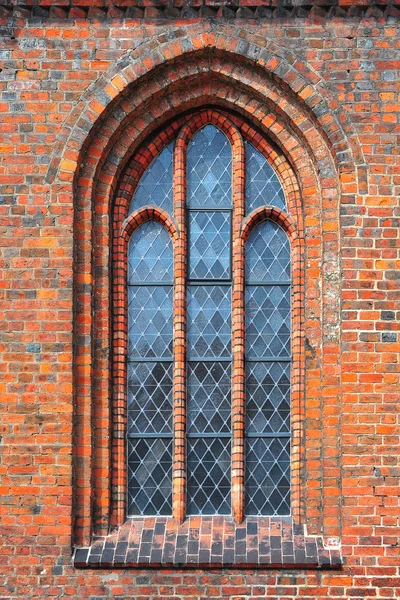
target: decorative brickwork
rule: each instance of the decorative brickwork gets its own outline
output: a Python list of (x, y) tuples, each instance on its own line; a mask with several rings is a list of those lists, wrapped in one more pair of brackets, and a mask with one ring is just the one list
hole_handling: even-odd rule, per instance
[(323, 17), (338, 18), (374, 19), (400, 16), (399, 2), (393, 3), (381, 0), (371, 5), (366, 4), (360, 0), (339, 0), (335, 2), (327, 2), (323, 0), (281, 0), (257, 0), (191, 0), (187, 2), (180, 0), (117, 0), (110, 2), (103, 0), (91, 0), (87, 2), (80, 0), (19, 0), (16, 5), (10, 0), (1, 7), (3, 16), (18, 18), (61, 20), (63, 19), (114, 20), (128, 19), (141, 20), (215, 18), (249, 20), (261, 19), (310, 18), (319, 19)]

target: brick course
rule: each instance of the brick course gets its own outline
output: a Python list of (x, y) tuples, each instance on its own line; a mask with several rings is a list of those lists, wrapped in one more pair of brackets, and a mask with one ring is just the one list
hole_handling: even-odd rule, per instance
[[(180, 4), (117, 2), (40, 2), (0, 6), (1, 45), (0, 50), (0, 131), (1, 243), (0, 268), (2, 457), (0, 466), (2, 535), (0, 597), (9, 598), (215, 597), (304, 599), (399, 597), (399, 339), (399, 150), (399, 8), (395, 5), (364, 6), (352, 3), (263, 6), (261, 2)], [(315, 569), (233, 569), (228, 561), (221, 569), (145, 569), (75, 569), (71, 559), (73, 543), (83, 548), (121, 521), (121, 512), (109, 515), (113, 497), (121, 481), (110, 478), (110, 358), (109, 263), (111, 198), (116, 209), (126, 202), (137, 178), (162, 144), (205, 104), (227, 114), (248, 139), (270, 140), (266, 149), (299, 219), (297, 229), (305, 239), (304, 358), (305, 377), (299, 378), (299, 407), (293, 423), (299, 439), (297, 463), (299, 521), (329, 549), (340, 543), (344, 566), (332, 572)], [(159, 132), (165, 122), (172, 130)], [(142, 152), (145, 139), (153, 142)]]

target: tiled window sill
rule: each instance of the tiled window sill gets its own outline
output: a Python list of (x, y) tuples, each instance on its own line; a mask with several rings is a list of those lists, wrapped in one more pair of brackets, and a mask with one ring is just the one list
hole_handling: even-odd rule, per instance
[(192, 567), (277, 568), (301, 568), (338, 569), (342, 565), (340, 549), (336, 547), (325, 548), (321, 536), (305, 536), (303, 525), (295, 525), (291, 518), (248, 517), (242, 524), (237, 524), (229, 517), (190, 517), (180, 526), (173, 519), (165, 517), (128, 519), (124, 525), (108, 536), (95, 538), (89, 548), (76, 548), (74, 556), (74, 565), (78, 568), (129, 568)]

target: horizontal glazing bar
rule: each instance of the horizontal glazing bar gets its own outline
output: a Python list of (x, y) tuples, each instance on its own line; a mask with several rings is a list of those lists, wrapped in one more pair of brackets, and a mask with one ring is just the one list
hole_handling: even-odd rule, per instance
[(187, 207), (187, 212), (229, 212), (233, 213), (233, 208), (229, 207), (207, 207), (201, 206), (203, 207), (189, 206), (191, 207)]
[(252, 359), (247, 358), (244, 360), (248, 363), (267, 362), (291, 362), (292, 358), (291, 356), (285, 356), (283, 357), (270, 357), (250, 358)]
[(193, 439), (212, 438), (231, 438), (232, 434), (231, 432), (225, 433), (218, 433), (210, 432), (208, 433), (187, 433), (186, 436), (189, 439)]
[(149, 439), (157, 439), (161, 438), (166, 439), (173, 439), (173, 434), (171, 433), (161, 433), (157, 434), (151, 433), (128, 433), (127, 436), (128, 439), (140, 439), (144, 438)]
[(276, 433), (274, 432), (264, 433), (260, 433), (254, 432), (256, 433), (245, 433), (245, 437), (248, 438), (290, 438), (292, 433), (288, 432), (280, 432)]
[[(276, 433), (274, 432), (272, 433), (246, 433), (245, 436), (247, 438), (290, 438), (292, 433), (288, 432), (280, 432)], [(232, 437), (232, 433), (212, 433), (187, 433), (186, 436), (188, 439), (197, 438), (228, 438)], [(168, 437), (166, 434), (158, 437)], [(154, 436), (147, 436), (141, 436), (144, 437), (155, 437)]]
[(230, 279), (220, 280), (216, 279), (210, 280), (211, 279), (206, 280), (198, 279), (192, 279), (187, 281), (187, 285), (190, 286), (190, 285), (197, 286), (231, 286), (232, 284), (232, 280)]
[(189, 362), (217, 362), (215, 363), (222, 362), (230, 362), (232, 361), (232, 357), (193, 357), (195, 358), (188, 357), (187, 360)]
[(163, 358), (155, 357), (131, 357), (126, 361), (129, 363), (144, 363), (149, 362), (154, 363), (159, 362), (168, 363), (172, 363), (174, 358), (170, 357), (166, 357), (168, 358), (162, 357)]
[(291, 286), (292, 282), (290, 281), (275, 280), (265, 281), (259, 281), (255, 280), (250, 281), (246, 280), (244, 284), (251, 286)]
[(159, 287), (171, 287), (173, 286), (173, 282), (161, 282), (145, 281), (147, 282), (139, 283), (128, 283), (128, 287), (142, 287), (146, 286)]

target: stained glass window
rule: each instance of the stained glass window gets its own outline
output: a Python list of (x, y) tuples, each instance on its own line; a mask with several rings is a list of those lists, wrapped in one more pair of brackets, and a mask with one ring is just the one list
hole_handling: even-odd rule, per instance
[(172, 355), (173, 330), (172, 325), (173, 262), (172, 241), (167, 231), (158, 222), (148, 221), (134, 231), (129, 241), (128, 254), (128, 322), (127, 407), (128, 515), (170, 515), (172, 508)]
[(172, 164), (174, 143), (172, 142), (165, 147), (153, 160), (142, 176), (138, 184), (132, 199), (129, 212), (132, 212), (137, 209), (149, 205), (156, 206), (172, 213)]
[[(185, 404), (186, 462), (186, 515), (231, 515), (232, 411), (232, 326), (232, 290), (235, 261), (232, 254), (239, 234), (232, 231), (234, 209), (231, 190), (241, 188), (234, 179), (232, 145), (227, 136), (214, 124), (206, 124), (191, 137), (186, 150), (186, 212), (178, 227), (187, 232), (186, 317), (184, 344), (186, 355)], [(245, 278), (240, 274), (246, 317), (242, 346), (245, 350), (245, 375), (242, 369), (242, 387), (245, 391), (242, 408), (246, 415), (243, 464), (245, 475), (245, 511), (247, 515), (290, 515), (290, 442), (291, 320), (291, 251), (288, 237), (282, 228), (270, 219), (253, 227), (241, 259), (245, 265)], [(127, 262), (127, 439), (128, 515), (172, 515), (172, 503), (174, 395), (174, 294), (173, 241), (169, 232), (157, 222), (147, 221), (136, 229), (129, 240)], [(274, 206), (286, 211), (286, 202), (281, 183), (266, 157), (245, 139), (246, 186), (243, 199), (247, 213), (264, 206)], [(131, 201), (130, 212), (149, 205), (160, 207), (173, 218), (174, 142), (170, 142), (152, 161), (142, 176)]]
[(267, 205), (277, 207), (286, 210), (286, 202), (282, 186), (274, 170), (266, 158), (250, 143), (245, 141), (246, 159), (246, 212), (249, 213), (259, 207)]
[(232, 149), (227, 137), (214, 125), (209, 124), (198, 131), (193, 137), (189, 145), (187, 153), (187, 203), (190, 208), (214, 208), (231, 207), (232, 201)]
[(289, 241), (284, 231), (274, 222), (267, 220), (253, 228), (246, 245), (246, 486), (246, 515), (286, 515), (290, 513), (290, 351), (291, 331), (290, 298), (290, 250)]
[(213, 125), (207, 125), (195, 134), (189, 144), (187, 155), (187, 192), (189, 241), (188, 246), (189, 261), (188, 278), (187, 332), (188, 362), (187, 387), (187, 514), (231, 514), (231, 485), (230, 480), (231, 450), (231, 428), (230, 423), (231, 401), (231, 244), (232, 176), (232, 152), (230, 143), (224, 134)]

